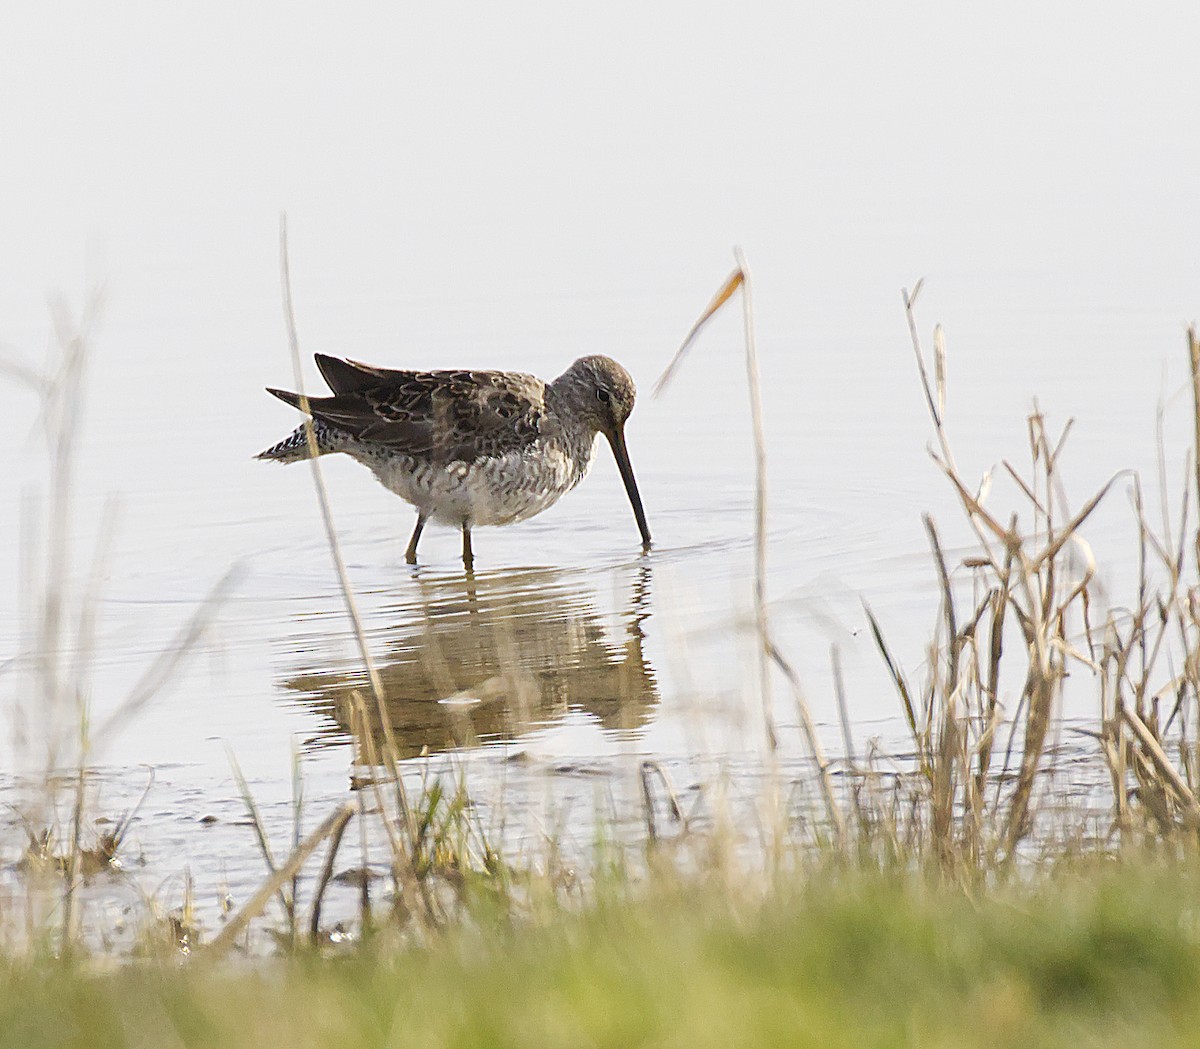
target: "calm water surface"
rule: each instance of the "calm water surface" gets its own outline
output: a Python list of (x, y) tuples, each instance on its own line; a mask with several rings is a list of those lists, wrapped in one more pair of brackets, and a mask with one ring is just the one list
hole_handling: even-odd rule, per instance
[[(210, 908), (221, 885), (244, 897), (261, 869), (228, 766), (232, 750), (281, 842), (289, 828), (296, 752), (312, 823), (346, 796), (364, 749), (352, 730), (353, 695), (364, 679), (305, 467), (256, 463), (251, 456), (289, 431), (296, 417), (261, 389), (292, 384), (278, 294), (277, 211), (289, 209), (297, 311), (309, 389), (318, 388), (312, 352), (342, 354), (392, 367), (511, 367), (553, 378), (581, 353), (606, 352), (626, 364), (643, 390), (627, 436), (657, 546), (646, 558), (608, 449), (583, 487), (531, 523), (477, 534), (475, 579), (464, 578), (454, 532), (430, 530), (418, 569), (402, 563), (413, 513), (350, 460), (324, 460), (340, 537), (399, 745), (412, 767), (465, 768), (482, 809), (520, 843), (556, 825), (586, 844), (598, 797), (635, 819), (639, 760), (658, 759), (689, 789), (720, 765), (754, 774), (764, 738), (749, 641), (753, 471), (738, 310), (718, 318), (669, 392), (654, 401), (649, 387), (744, 245), (753, 265), (768, 435), (770, 600), (779, 642), (799, 669), (826, 745), (840, 747), (828, 670), (830, 645), (840, 646), (856, 734), (903, 746), (897, 707), (860, 610), (868, 599), (908, 669), (919, 676), (939, 593), (919, 514), (933, 512), (954, 555), (966, 550), (947, 487), (924, 451), (930, 437), (898, 293), (923, 274), (922, 331), (944, 322), (950, 348), (950, 427), (966, 474), (1026, 459), (1024, 418), (1036, 398), (1058, 424), (1077, 419), (1064, 469), (1074, 505), (1121, 467), (1155, 475), (1155, 406), (1164, 399), (1169, 477), (1181, 478), (1189, 430), (1183, 324), (1200, 310), (1200, 213), (1194, 192), (1200, 125), (1174, 42), (1200, 29), (1192, 7), (1116, 5), (1088, 25), (1031, 5), (988, 27), (948, 3), (862, 20), (850, 8), (801, 18), (786, 5), (754, 5), (737, 35), (690, 7), (655, 21), (633, 5), (572, 23), (525, 4), (501, 25), (435, 13), (313, 26), (223, 13), (168, 23), (156, 8), (104, 22), (84, 8), (26, 16), (0, 47), (0, 114), (10, 160), (0, 173), (0, 339), (7, 358), (38, 363), (50, 334), (45, 295), (105, 284), (105, 306), (91, 348), (72, 521), (77, 567), (90, 557), (108, 499), (115, 498), (117, 530), (105, 564), (91, 696), (97, 720), (112, 711), (224, 572), (236, 574), (209, 632), (160, 695), (98, 752), (100, 809), (119, 814), (156, 775), (132, 835), (155, 880), (190, 868)], [(35, 397), (6, 379), (0, 391), (9, 442), (0, 530), (0, 659), (28, 633), (17, 600), (22, 567), (39, 564), (41, 529), (22, 534), (20, 504), (45, 505)], [(1126, 490), (1119, 487), (1088, 532), (1118, 602), (1135, 566)], [(0, 681), (10, 716), (8, 792), (41, 760), (37, 712), (12, 669)], [(792, 699), (774, 689), (786, 762), (803, 757)], [(7, 844), (19, 847), (22, 831), (5, 816)], [(1013, 502), (998, 478), (992, 505)]]

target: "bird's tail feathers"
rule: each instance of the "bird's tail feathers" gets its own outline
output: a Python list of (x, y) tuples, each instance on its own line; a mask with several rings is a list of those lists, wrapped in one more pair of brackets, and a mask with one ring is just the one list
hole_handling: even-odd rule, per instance
[[(305, 425), (301, 425), (282, 441), (258, 454), (255, 458), (287, 463), (310, 458), (310, 449)], [(331, 427), (319, 418), (314, 418), (311, 423), (318, 456), (343, 450), (346, 434)], [(300, 408), (302, 399), (298, 394), (288, 391), (268, 388), (268, 392), (296, 408)]]

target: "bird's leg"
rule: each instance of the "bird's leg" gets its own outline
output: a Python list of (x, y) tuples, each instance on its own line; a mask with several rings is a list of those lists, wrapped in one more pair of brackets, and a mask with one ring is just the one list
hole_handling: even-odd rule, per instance
[(462, 527), (462, 536), (463, 540), (462, 549), (462, 555), (464, 566), (468, 571), (473, 570), (473, 556), (469, 522), (464, 520)]
[(427, 519), (425, 514), (418, 512), (416, 524), (406, 551), (405, 557), (407, 564), (414, 565), (417, 563), (417, 546), (425, 524)]

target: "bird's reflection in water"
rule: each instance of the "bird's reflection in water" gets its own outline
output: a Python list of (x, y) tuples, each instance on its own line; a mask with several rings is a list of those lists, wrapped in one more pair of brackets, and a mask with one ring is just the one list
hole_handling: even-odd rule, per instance
[[(615, 576), (618, 609), (611, 615), (597, 610), (597, 594), (575, 575), (551, 569), (527, 569), (481, 574), (430, 577), (421, 573), (405, 583), (406, 601), (384, 612), (391, 625), (380, 632), (376, 613), (367, 625), (384, 692), (387, 716), (400, 758), (484, 742), (516, 738), (576, 710), (590, 713), (605, 730), (634, 731), (647, 723), (658, 700), (655, 677), (643, 651), (643, 625), (649, 614), (650, 568), (644, 563)], [(300, 704), (323, 715), (324, 724), (309, 746), (344, 743), (362, 723), (364, 711), (372, 740), (356, 739), (359, 759), (381, 753), (385, 737), (365, 671), (322, 668), (291, 676), (282, 683)]]

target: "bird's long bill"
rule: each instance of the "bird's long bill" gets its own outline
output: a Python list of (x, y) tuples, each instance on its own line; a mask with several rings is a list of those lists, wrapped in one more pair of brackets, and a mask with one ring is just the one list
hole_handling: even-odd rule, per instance
[(641, 534), (644, 551), (651, 547), (651, 537), (639, 492), (627, 450), (623, 429), (618, 429), (610, 433), (606, 434), (612, 449)]

